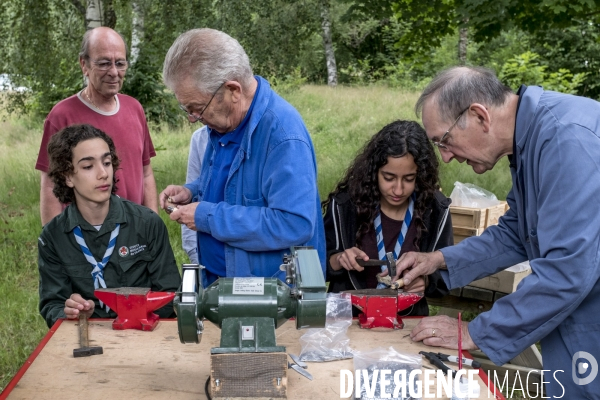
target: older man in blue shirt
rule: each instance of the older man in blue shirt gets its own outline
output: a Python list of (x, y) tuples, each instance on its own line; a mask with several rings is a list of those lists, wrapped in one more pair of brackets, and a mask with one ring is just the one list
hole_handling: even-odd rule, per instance
[[(600, 103), (593, 100), (544, 90), (536, 86), (522, 86), (516, 94), (502, 84), (491, 71), (482, 68), (456, 67), (440, 73), (424, 91), (417, 103), (428, 136), (439, 149), (443, 160), (466, 162), (479, 174), (489, 170), (505, 155), (509, 156), (513, 186), (507, 197), (510, 209), (497, 226), (488, 227), (481, 236), (469, 238), (457, 245), (428, 254), (408, 253), (398, 262), (398, 275), (410, 266), (414, 269), (405, 273), (404, 279), (409, 282), (418, 275), (429, 274), (440, 267), (448, 288), (459, 287), (524, 260), (530, 260), (532, 273), (521, 282), (515, 292), (498, 300), (489, 311), (462, 325), (463, 349), (480, 348), (496, 364), (505, 364), (531, 345), (541, 340), (546, 398), (585, 399), (600, 399), (600, 379), (598, 368), (600, 349), (600, 216), (598, 210), (600, 187)], [(434, 346), (457, 348), (457, 321), (448, 317), (431, 317), (423, 320), (411, 333), (412, 339)]]
[(253, 74), (246, 53), (236, 40), (222, 32), (210, 29), (195, 29), (182, 34), (171, 47), (165, 59), (163, 73), (164, 82), (174, 93), (191, 122), (200, 121), (208, 127), (209, 139), (200, 176), (197, 180), (183, 186), (168, 186), (159, 196), (161, 207), (166, 208), (170, 202), (176, 206), (170, 218), (198, 231), (199, 258), (204, 267), (203, 284), (209, 284), (219, 277), (273, 276), (283, 278), (283, 272), (279, 270), (283, 255), (291, 246), (304, 245), (316, 247), (324, 270), (324, 236), (317, 185), (316, 159), (311, 139), (299, 113), (288, 103), (273, 91), (266, 80)]

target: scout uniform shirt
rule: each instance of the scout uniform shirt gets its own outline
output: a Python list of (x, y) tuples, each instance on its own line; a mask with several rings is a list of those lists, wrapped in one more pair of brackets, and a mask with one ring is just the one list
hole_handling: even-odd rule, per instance
[[(84, 219), (74, 203), (68, 206), (64, 211), (45, 226), (38, 240), (38, 265), (40, 277), (39, 290), (39, 310), (50, 328), (60, 318), (66, 318), (64, 311), (65, 301), (74, 293), (78, 293), (85, 299), (95, 301), (95, 309), (92, 318), (116, 318), (116, 313), (112, 310), (108, 312), (100, 307), (99, 300), (94, 296), (93, 267), (86, 259), (80, 246), (76, 241), (73, 229), (79, 225), (87, 246), (96, 260), (100, 262), (107, 248), (112, 231), (120, 223), (120, 229), (114, 250), (103, 271), (103, 275), (107, 288), (132, 287), (146, 287), (154, 291), (177, 291), (180, 285), (181, 279), (169, 241), (167, 229), (160, 217), (150, 209), (112, 195), (108, 214), (99, 231)], [(161, 318), (173, 316), (172, 303), (156, 311)]]

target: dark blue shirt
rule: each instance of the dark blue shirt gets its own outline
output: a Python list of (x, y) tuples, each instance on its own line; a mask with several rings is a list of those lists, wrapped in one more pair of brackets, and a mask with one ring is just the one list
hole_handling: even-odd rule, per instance
[[(202, 201), (216, 203), (225, 201), (225, 188), (231, 167), (233, 161), (238, 153), (244, 133), (245, 127), (248, 121), (255, 103), (253, 99), (249, 109), (240, 125), (234, 130), (226, 134), (222, 134), (212, 129), (208, 128), (209, 136), (209, 140), (214, 149), (210, 179)], [(209, 283), (215, 280), (220, 276), (226, 276), (225, 252), (224, 243), (218, 240), (211, 235), (203, 232), (198, 232), (198, 238), (199, 260), (201, 264), (205, 266), (208, 271)], [(258, 80), (257, 93), (260, 86), (260, 81)]]

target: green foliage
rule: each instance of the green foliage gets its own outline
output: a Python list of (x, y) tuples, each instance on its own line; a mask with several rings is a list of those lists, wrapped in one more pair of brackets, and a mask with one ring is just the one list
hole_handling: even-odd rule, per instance
[[(595, 12), (599, 0), (492, 1), (488, 0), (329, 0), (333, 40), (340, 84), (371, 84), (376, 82), (407, 89), (419, 89), (440, 70), (457, 64), (458, 27), (468, 27), (469, 33), (468, 63), (492, 67), (498, 74), (511, 57), (530, 51), (537, 54), (536, 70), (522, 72), (531, 75), (543, 73), (545, 86), (600, 99), (600, 13)], [(202, 27), (221, 29), (239, 40), (248, 53), (255, 73), (268, 77), (283, 93), (303, 82), (326, 82), (327, 75), (321, 30), (320, 0), (260, 0), (249, 2), (234, 0), (135, 0), (102, 0), (107, 8), (111, 3), (116, 20), (116, 29), (123, 33), (130, 48), (133, 32), (141, 32), (139, 59), (128, 69), (123, 92), (139, 99), (153, 123), (167, 122), (176, 125), (180, 119), (174, 98), (164, 90), (160, 74), (165, 53), (177, 36), (188, 29)], [(44, 116), (55, 103), (81, 89), (82, 79), (77, 57), (82, 34), (85, 30), (85, 0), (4, 0), (0, 13), (0, 35), (5, 39), (0, 44), (0, 73), (9, 74), (14, 85), (28, 87), (26, 92), (11, 92), (3, 97), (5, 109)], [(133, 20), (144, 21), (139, 31)]]
[(423, 90), (431, 80), (431, 78), (419, 78), (419, 74), (416, 73), (414, 66), (409, 66), (399, 61), (396, 65), (388, 66), (385, 69), (387, 76), (385, 81), (387, 85), (393, 88), (401, 88), (405, 90)]
[(278, 94), (283, 95), (289, 94), (300, 89), (300, 87), (306, 83), (307, 78), (302, 76), (300, 67), (296, 67), (291, 73), (282, 78), (278, 78), (277, 76), (273, 76), (268, 79), (271, 86)]
[(537, 34), (541, 32), (556, 31), (574, 26), (580, 21), (588, 21), (590, 17), (597, 23), (600, 16), (597, 12), (600, 2), (596, 0), (506, 0), (502, 1), (490, 0), (455, 0), (456, 8), (460, 15), (468, 16), (469, 20), (468, 24), (473, 30), (473, 39), (478, 42), (485, 42), (491, 38), (499, 36), (501, 32), (516, 28), (532, 34)]
[(508, 86), (514, 89), (518, 88), (521, 84), (542, 86), (547, 90), (553, 90), (573, 94), (577, 93), (577, 88), (585, 81), (586, 73), (572, 74), (568, 69), (560, 69), (556, 72), (546, 73), (547, 67), (539, 64), (539, 54), (528, 51), (507, 61), (502, 68), (499, 75), (500, 80)]
[(313, 48), (311, 40), (314, 34), (320, 32), (319, 8), (317, 0), (305, 0), (295, 1), (277, 0), (243, 1), (229, 0), (215, 3), (216, 28), (226, 32), (239, 41), (248, 54), (255, 73), (264, 76), (284, 76), (292, 74), (306, 48)]
[(347, 82), (353, 84), (363, 85), (372, 83), (382, 78), (383, 74), (371, 66), (371, 60), (369, 56), (364, 59), (358, 59), (355, 63), (351, 63), (344, 68), (343, 67), (339, 69), (339, 74), (342, 82)]
[(181, 121), (182, 114), (178, 107), (176, 100), (172, 93), (167, 92), (162, 82), (162, 76), (159, 69), (153, 67), (151, 63), (146, 61), (146, 53), (142, 50), (138, 60), (127, 72), (127, 78), (123, 87), (123, 92), (135, 98), (142, 103), (148, 120), (156, 124), (163, 122), (171, 125), (175, 125)]
[(572, 74), (569, 70), (562, 68), (557, 72), (553, 72), (546, 75), (544, 87), (548, 90), (571, 94), (578, 94), (578, 88), (583, 84), (586, 79), (587, 73)]
[(345, 67), (341, 67), (340, 74), (344, 82), (361, 85), (379, 83), (392, 87), (408, 90), (422, 90), (430, 81), (433, 76), (440, 70), (458, 64), (456, 45), (458, 40), (457, 35), (452, 35), (442, 39), (440, 47), (422, 55), (414, 55), (410, 57), (399, 56), (388, 60), (379, 68), (374, 66), (370, 54), (363, 59), (359, 59)]
[(454, 34), (463, 17), (458, 13), (453, 0), (400, 0), (393, 3), (393, 9), (397, 19), (410, 24), (410, 28), (398, 40), (398, 46), (402, 47), (406, 55), (410, 56), (423, 53), (440, 46), (444, 37)]
[(0, 171), (0, 261), (0, 273), (3, 278), (0, 282), (0, 296), (2, 303), (0, 312), (0, 389), (5, 386), (39, 342), (47, 329), (37, 310), (38, 295), (37, 250), (37, 237), (41, 229), (39, 214), (39, 173), (33, 169), (39, 146), (41, 126), (37, 124), (27, 125), (25, 120), (12, 120), (0, 123), (0, 150), (4, 156)]
[[(373, 71), (382, 71), (387, 65), (394, 64), (397, 60), (402, 58), (402, 50), (396, 46), (397, 38), (405, 34), (409, 26), (395, 18), (390, 7), (377, 11), (354, 4), (345, 11), (340, 9), (339, 21), (336, 25), (336, 40), (339, 44), (338, 52), (342, 57), (342, 64), (354, 69), (353, 65), (368, 61), (368, 67)], [(359, 66), (359, 70), (366, 70), (366, 65)]]
[(507, 31), (504, 31), (498, 36), (491, 39), (487, 42), (479, 43), (470, 43), (468, 51), (468, 63), (472, 65), (478, 65), (487, 67), (492, 69), (498, 74), (505, 63), (516, 54), (523, 54), (531, 48), (530, 39), (530, 35), (522, 31), (515, 29)]
[(504, 64), (499, 75), (500, 80), (508, 86), (514, 89), (519, 87), (521, 84), (534, 85), (541, 85), (544, 81), (546, 66), (540, 65), (538, 61), (540, 55), (528, 51), (520, 55), (514, 57)]
[(25, 93), (8, 93), (9, 110), (17, 109), (44, 116), (56, 102), (76, 92), (82, 85), (81, 73), (77, 60), (78, 49), (84, 29), (81, 17), (70, 3), (58, 0), (50, 0), (42, 2), (31, 0), (5, 1), (0, 11), (3, 23), (0, 29), (0, 35), (3, 39), (0, 45), (0, 70), (8, 74), (14, 86), (21, 86), (30, 89)]
[(596, 99), (600, 99), (600, 24), (587, 20), (573, 21), (573, 26), (563, 29), (556, 29), (538, 33), (531, 36), (532, 49), (543, 57), (545, 63), (553, 70), (566, 69), (575, 74), (582, 73), (586, 74), (585, 80), (578, 89), (577, 94), (586, 96)]

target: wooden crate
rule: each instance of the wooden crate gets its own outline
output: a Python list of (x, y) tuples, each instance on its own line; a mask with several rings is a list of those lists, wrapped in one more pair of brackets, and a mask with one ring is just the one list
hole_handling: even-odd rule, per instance
[(453, 226), (454, 243), (455, 245), (459, 243), (468, 237), (475, 236), (479, 236), (483, 232), (484, 228), (471, 228), (467, 227)]
[(498, 205), (485, 208), (474, 208), (450, 206), (452, 221), (454, 227), (476, 228), (479, 229), (488, 227), (488, 226), (497, 224), (499, 219), (506, 212), (507, 203), (503, 201)]
[(496, 292), (509, 293), (513, 293), (522, 279), (531, 274), (531, 268), (528, 262), (522, 262), (497, 273), (475, 281), (468, 285), (480, 288), (492, 290)]
[(487, 210), (479, 208), (471, 208), (450, 206), (450, 210), (451, 214), (453, 227), (470, 228), (485, 228), (486, 224)]
[(499, 219), (506, 211), (508, 207), (506, 202), (502, 201), (499, 205), (483, 208), (474, 208), (450, 206), (454, 236), (454, 244), (458, 244), (463, 240), (468, 237), (481, 235), (484, 229), (492, 225), (496, 225)]

